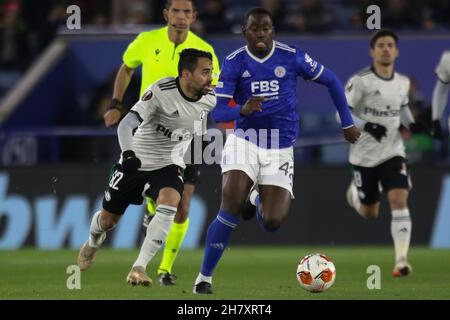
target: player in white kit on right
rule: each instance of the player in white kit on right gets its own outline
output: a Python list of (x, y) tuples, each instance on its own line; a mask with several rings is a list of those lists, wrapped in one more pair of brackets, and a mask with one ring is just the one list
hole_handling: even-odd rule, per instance
[[(440, 120), (444, 112), (447, 103), (448, 95), (450, 88), (450, 50), (443, 53), (439, 63), (435, 70), (437, 77), (436, 83), (434, 88), (432, 102), (432, 134), (437, 138), (443, 138), (443, 132)], [(449, 128), (450, 126), (450, 117), (449, 119)]]
[(408, 195), (411, 185), (405, 154), (405, 147), (399, 131), (400, 124), (414, 132), (419, 132), (423, 130), (415, 122), (408, 105), (408, 97), (410, 85), (410, 80), (405, 76), (394, 71), (394, 64), (399, 52), (397, 46), (398, 36), (389, 30), (380, 30), (372, 38), (370, 43), (373, 66), (353, 76), (346, 85), (346, 94), (349, 105), (352, 109), (353, 117), (355, 123), (359, 129), (363, 130), (360, 139), (350, 147), (350, 155), (349, 159), (353, 172), (353, 179), (347, 191), (347, 201), (361, 216), (367, 219), (374, 219), (378, 217), (381, 191), (387, 195), (392, 214), (391, 229), (395, 250), (395, 265), (392, 273), (394, 277), (406, 276), (413, 270), (407, 260), (412, 224), (407, 203)]

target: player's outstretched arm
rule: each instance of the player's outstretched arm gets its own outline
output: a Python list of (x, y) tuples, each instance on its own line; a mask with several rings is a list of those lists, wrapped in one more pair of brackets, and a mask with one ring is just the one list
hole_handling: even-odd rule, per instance
[(350, 109), (349, 109), (342, 84), (334, 73), (328, 69), (324, 69), (321, 75), (315, 81), (327, 87), (338, 112), (341, 120), (341, 125), (344, 132), (344, 136), (347, 141), (351, 143), (355, 143), (360, 136), (360, 132), (355, 126)]
[[(364, 127), (366, 124), (368, 122), (358, 117), (352, 113), (352, 118), (355, 125), (359, 130), (364, 130)], [(338, 112), (336, 112), (335, 118), (338, 123), (341, 123), (340, 117)], [(351, 107), (350, 109), (352, 110)]]
[(262, 102), (264, 101), (264, 97), (259, 97), (255, 96), (250, 98), (243, 106), (238, 105), (232, 108), (229, 105), (230, 98), (228, 98), (217, 96), (217, 103), (215, 108), (211, 112), (212, 119), (216, 122), (228, 122), (236, 120), (241, 116), (247, 116), (251, 114), (256, 111), (261, 112)]
[(130, 68), (123, 63), (116, 76), (114, 88), (113, 98), (110, 106), (108, 110), (104, 115), (105, 126), (110, 127), (115, 125), (119, 122), (121, 117), (124, 112), (122, 101), (125, 93), (128, 87), (132, 77), (135, 69)]

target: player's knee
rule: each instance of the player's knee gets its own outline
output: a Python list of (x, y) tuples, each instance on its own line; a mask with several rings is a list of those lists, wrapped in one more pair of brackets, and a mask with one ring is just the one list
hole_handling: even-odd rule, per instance
[(157, 205), (164, 205), (171, 206), (177, 208), (179, 205), (181, 198), (181, 196), (175, 189), (171, 188), (163, 188), (159, 193), (157, 201)]
[(112, 229), (117, 225), (118, 221), (118, 219), (113, 216), (109, 214), (108, 215), (102, 214), (100, 220), (101, 226), (104, 231), (107, 231)]

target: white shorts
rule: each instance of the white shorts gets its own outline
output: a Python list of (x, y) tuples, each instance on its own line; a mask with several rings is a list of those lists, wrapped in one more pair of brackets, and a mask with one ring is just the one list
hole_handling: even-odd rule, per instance
[(293, 191), (293, 176), (294, 172), (293, 147), (281, 149), (266, 149), (258, 147), (257, 145), (246, 140), (238, 137), (231, 133), (227, 139), (223, 149), (221, 162), (222, 174), (232, 170), (237, 170), (245, 172), (254, 183), (260, 185), (269, 185), (278, 186), (287, 190), (290, 192), (292, 199), (294, 198)]

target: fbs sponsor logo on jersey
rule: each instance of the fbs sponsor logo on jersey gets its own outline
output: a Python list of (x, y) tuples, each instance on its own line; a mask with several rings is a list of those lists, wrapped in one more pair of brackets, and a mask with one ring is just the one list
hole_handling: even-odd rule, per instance
[(270, 81), (263, 81), (251, 82), (251, 91), (253, 95), (258, 96), (265, 97), (267, 101), (268, 100), (278, 99), (279, 91), (280, 88), (278, 80), (274, 80)]
[(377, 108), (365, 107), (364, 110), (364, 114), (369, 115), (371, 115), (377, 117), (398, 117), (400, 113), (400, 111), (398, 108), (397, 110), (393, 109), (392, 110), (390, 106), (386, 106), (385, 109), (386, 110), (380, 110)]
[(173, 131), (171, 131), (160, 124), (158, 124), (156, 130), (156, 132), (161, 133), (165, 136), (169, 138), (173, 141), (184, 141), (189, 140), (192, 138), (192, 134), (186, 129), (184, 128), (180, 128)]

